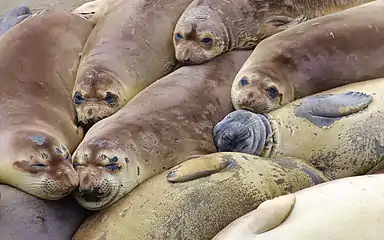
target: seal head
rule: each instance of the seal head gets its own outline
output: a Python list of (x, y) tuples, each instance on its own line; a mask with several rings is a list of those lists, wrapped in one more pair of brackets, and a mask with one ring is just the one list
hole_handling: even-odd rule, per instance
[(140, 174), (140, 168), (135, 160), (128, 156), (118, 145), (111, 140), (105, 139), (97, 139), (86, 145), (87, 147), (80, 146), (74, 153), (73, 162), (73, 166), (76, 170), (80, 180), (79, 187), (74, 192), (74, 197), (80, 205), (89, 210), (99, 210), (113, 204), (132, 189), (138, 185), (138, 177)]
[[(12, 155), (16, 160), (10, 159), (13, 161), (10, 169), (5, 165), (1, 166), (4, 171), (0, 171), (0, 179), (1, 181), (40, 198), (50, 200), (57, 200), (63, 198), (71, 192), (78, 186), (79, 180), (77, 175), (71, 164), (71, 156), (66, 146), (51, 136), (37, 131), (19, 131), (15, 133), (10, 133), (13, 137), (13, 148), (18, 150)], [(8, 133), (3, 133), (3, 137), (7, 137)], [(3, 149), (5, 152), (7, 149)]]
[(218, 13), (214, 11), (207, 6), (197, 6), (191, 11), (185, 11), (178, 21), (175, 28), (173, 41), (175, 50), (176, 59), (180, 62), (186, 65), (191, 64), (200, 64), (209, 60), (219, 55), (228, 50), (229, 46), (229, 38), (227, 29), (224, 23)]
[(214, 144), (219, 152), (238, 152), (259, 155), (263, 151), (267, 141), (272, 132), (271, 126), (268, 120), (265, 116), (244, 110), (237, 110), (229, 114), (214, 127), (213, 136)]

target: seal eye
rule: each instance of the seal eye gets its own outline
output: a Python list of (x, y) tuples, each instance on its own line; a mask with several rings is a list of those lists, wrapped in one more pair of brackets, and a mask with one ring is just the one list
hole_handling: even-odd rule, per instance
[(74, 96), (74, 103), (78, 105), (79, 104), (80, 104), (86, 100), (83, 98), (81, 93), (80, 92), (76, 92)]
[(40, 163), (35, 163), (37, 164), (33, 164), (29, 165), (32, 167), (36, 167), (43, 168), (47, 166), (47, 165)]
[(122, 168), (115, 163), (111, 163), (106, 165), (105, 166), (103, 166), (109, 170), (114, 171), (119, 170)]
[(117, 102), (117, 96), (114, 94), (110, 92), (107, 92), (105, 99), (105, 101), (109, 104), (113, 104)]
[(249, 82), (247, 78), (245, 77), (243, 77), (240, 81), (241, 86), (245, 86), (249, 84)]
[(279, 92), (275, 86), (271, 86), (273, 87), (268, 87), (266, 90), (271, 98), (275, 98), (279, 96)]
[(213, 41), (211, 38), (207, 37), (205, 38), (204, 38), (200, 41), (203, 43), (207, 45), (211, 45)]
[(77, 161), (73, 161), (72, 165), (75, 170), (77, 170), (78, 166), (80, 165)]
[(175, 39), (178, 40), (182, 40), (183, 38), (183, 37), (180, 33), (176, 33), (178, 34), (175, 34)]

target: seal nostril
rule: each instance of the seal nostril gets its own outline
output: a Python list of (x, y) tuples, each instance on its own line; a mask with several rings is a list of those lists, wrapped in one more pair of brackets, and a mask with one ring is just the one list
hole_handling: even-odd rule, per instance
[(99, 192), (100, 188), (99, 187), (95, 187), (93, 190), (87, 189), (86, 188), (86, 192), (81, 192), (82, 198), (87, 201), (90, 202), (94, 202), (99, 201), (102, 197), (101, 193)]
[(88, 116), (92, 116), (93, 114), (93, 109), (88, 109), (87, 114)]

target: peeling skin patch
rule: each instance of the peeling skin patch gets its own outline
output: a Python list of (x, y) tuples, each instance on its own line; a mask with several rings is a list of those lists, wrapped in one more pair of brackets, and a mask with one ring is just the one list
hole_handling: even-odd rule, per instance
[(36, 144), (41, 146), (42, 145), (48, 141), (48, 138), (45, 136), (32, 136), (28, 137), (28, 139), (36, 143)]

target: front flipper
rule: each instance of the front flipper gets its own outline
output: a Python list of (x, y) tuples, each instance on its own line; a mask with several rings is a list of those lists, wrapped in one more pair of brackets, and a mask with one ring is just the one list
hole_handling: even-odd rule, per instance
[[(177, 183), (189, 181), (208, 176), (215, 173), (219, 172), (232, 164), (235, 164), (234, 160), (230, 158), (226, 158), (225, 156), (221, 157), (214, 157), (216, 156), (211, 154), (200, 157), (191, 159), (183, 163), (178, 165), (171, 169), (167, 176), (167, 181), (173, 183)], [(229, 155), (232, 153), (228, 153)]]
[(266, 18), (265, 23), (271, 27), (269, 28), (276, 29), (275, 33), (285, 30), (289, 28), (297, 25), (310, 19), (308, 17), (304, 15), (300, 15), (300, 16), (294, 18), (286, 16), (273, 15)]
[(328, 126), (337, 120), (350, 115), (358, 112), (368, 107), (368, 105), (372, 102), (373, 98), (369, 95), (361, 92), (354, 92), (350, 91), (345, 93), (335, 94), (315, 95), (306, 97), (302, 99), (300, 105), (296, 107), (294, 111), (296, 116), (306, 119), (317, 126), (322, 127)]

